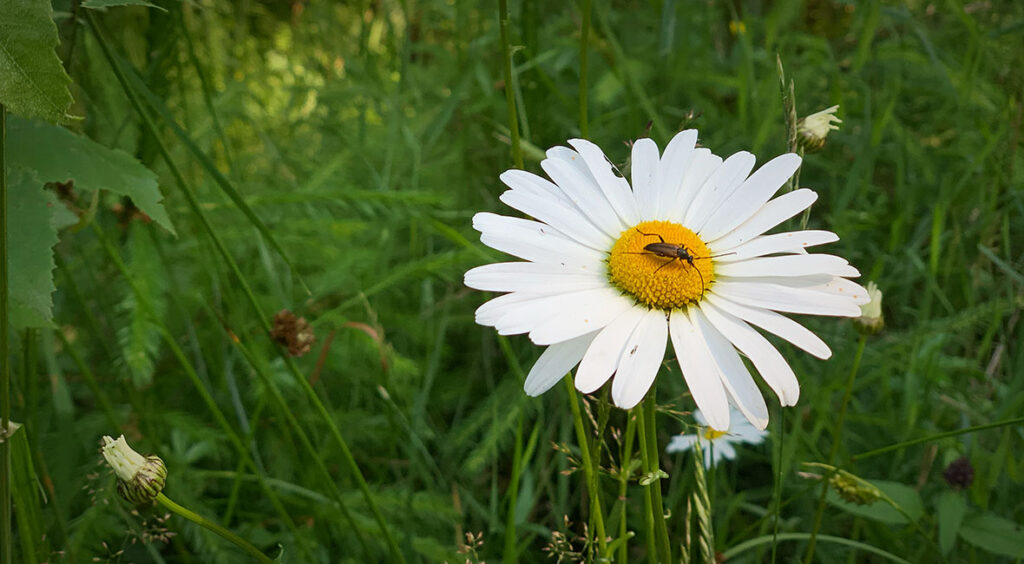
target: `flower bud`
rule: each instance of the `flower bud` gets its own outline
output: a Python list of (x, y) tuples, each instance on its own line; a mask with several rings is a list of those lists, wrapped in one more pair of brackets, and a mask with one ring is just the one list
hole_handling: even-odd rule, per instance
[(829, 485), (845, 501), (859, 505), (866, 505), (871, 504), (878, 500), (881, 496), (881, 492), (876, 487), (865, 481), (859, 479), (855, 476), (843, 470), (837, 470), (829, 479)]
[(830, 131), (840, 129), (834, 124), (842, 121), (834, 115), (840, 106), (835, 105), (828, 108), (800, 119), (797, 125), (800, 143), (806, 152), (810, 153), (818, 151), (824, 146), (826, 137)]
[(973, 482), (974, 476), (974, 470), (970, 461), (966, 456), (962, 456), (949, 464), (943, 473), (943, 477), (950, 486), (955, 489), (966, 489), (970, 487)]
[(876, 334), (882, 330), (884, 326), (884, 318), (882, 312), (882, 300), (883, 294), (874, 282), (869, 282), (866, 288), (870, 299), (869, 302), (861, 306), (861, 316), (853, 320), (858, 328), (863, 334), (870, 335)]
[(137, 506), (153, 502), (165, 486), (167, 470), (163, 461), (155, 455), (143, 456), (132, 449), (127, 443), (122, 434), (116, 441), (107, 435), (102, 438), (102, 455), (117, 475), (117, 491), (124, 499)]

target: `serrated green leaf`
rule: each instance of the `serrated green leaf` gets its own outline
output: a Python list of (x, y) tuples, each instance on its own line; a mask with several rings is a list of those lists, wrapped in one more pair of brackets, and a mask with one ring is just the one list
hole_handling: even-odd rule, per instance
[(14, 114), (29, 117), (38, 117), (54, 123), (67, 122), (71, 117), (66, 113), (73, 100), (68, 87), (71, 81), (54, 50), (59, 43), (57, 29), (51, 17), (52, 11), (50, 0), (0, 0), (0, 60), (0, 102)]
[(965, 541), (984, 550), (997, 554), (1018, 558), (1024, 558), (1024, 527), (1014, 522), (989, 513), (984, 513), (972, 517), (964, 521), (959, 532), (961, 538)]
[(43, 183), (30, 172), (11, 168), (8, 172), (8, 220), (7, 224), (10, 315), (11, 322), (16, 328), (39, 327), (49, 327), (52, 320), (52, 294), (55, 289), (53, 278), (54, 262), (52, 249), (58, 239), (53, 220), (55, 207), (60, 205), (51, 192), (44, 190)]
[(171, 233), (176, 233), (162, 202), (163, 196), (159, 189), (156, 175), (128, 154), (122, 151), (105, 147), (85, 137), (79, 136), (62, 127), (13, 117), (8, 120), (8, 161), (11, 166), (35, 171), (39, 179), (45, 182), (63, 182), (73, 178), (77, 190), (93, 191), (102, 189), (131, 198), (132, 202), (143, 212)]
[(940, 548), (943, 554), (948, 554), (953, 547), (967, 508), (966, 503), (962, 495), (956, 492), (947, 491), (940, 496), (937, 506), (938, 533)]
[(165, 292), (167, 279), (148, 226), (134, 221), (130, 226), (127, 240), (128, 256), (126, 263), (135, 287), (127, 291), (118, 308), (123, 323), (117, 330), (117, 340), (122, 352), (119, 359), (137, 389), (151, 384), (154, 372), (154, 358), (159, 350), (160, 336), (158, 329), (153, 323), (148, 309), (141, 307), (135, 289), (152, 309), (152, 316), (161, 320), (166, 310)]
[[(883, 499), (880, 499), (869, 505), (857, 505), (841, 499), (831, 488), (826, 496), (830, 503), (850, 513), (886, 523), (895, 524), (904, 524), (908, 522), (907, 516), (902, 513)], [(924, 507), (918, 492), (911, 487), (897, 482), (872, 480), (868, 481), (889, 497), (914, 521), (918, 520), (924, 513)]]
[(165, 12), (168, 10), (144, 0), (87, 0), (80, 5), (85, 8), (96, 9), (101, 9), (110, 7), (127, 6), (134, 5), (155, 8)]

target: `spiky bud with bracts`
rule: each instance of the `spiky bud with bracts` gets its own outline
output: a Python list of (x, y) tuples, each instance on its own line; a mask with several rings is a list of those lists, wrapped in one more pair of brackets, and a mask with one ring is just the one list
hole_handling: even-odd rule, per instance
[(943, 476), (946, 481), (952, 488), (959, 489), (966, 489), (970, 487), (973, 482), (974, 476), (974, 469), (969, 459), (965, 455), (951, 462), (943, 472)]
[(884, 317), (882, 313), (882, 300), (883, 294), (874, 282), (869, 282), (867, 286), (867, 290), (870, 301), (866, 304), (861, 305), (861, 316), (853, 320), (857, 327), (863, 334), (872, 335), (879, 333), (884, 327)]
[(830, 487), (845, 501), (859, 505), (867, 505), (875, 502), (882, 496), (881, 492), (878, 488), (867, 482), (841, 469), (837, 469), (829, 478), (828, 482)]
[(167, 469), (162, 459), (154, 455), (142, 456), (128, 445), (123, 435), (116, 440), (104, 435), (101, 442), (103, 456), (117, 476), (117, 491), (124, 499), (137, 506), (143, 505), (153, 502), (162, 491), (166, 482)]
[(842, 123), (835, 113), (840, 106), (836, 105), (800, 119), (797, 125), (800, 144), (804, 151), (810, 153), (816, 152), (824, 146), (827, 135), (830, 131), (839, 129), (836, 123)]

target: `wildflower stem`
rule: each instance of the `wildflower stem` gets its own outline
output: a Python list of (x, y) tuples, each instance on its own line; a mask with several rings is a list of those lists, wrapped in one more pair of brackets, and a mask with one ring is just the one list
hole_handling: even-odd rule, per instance
[(659, 475), (658, 453), (656, 427), (656, 402), (653, 388), (642, 403), (638, 419), (640, 424), (638, 428), (645, 475), (650, 481), (646, 488), (650, 501), (650, 511), (659, 562), (671, 562), (671, 547), (669, 542)]
[(242, 549), (261, 563), (266, 563), (273, 564), (274, 561), (268, 557), (248, 542), (229, 530), (174, 502), (161, 492), (156, 496), (156, 501), (172, 512), (197, 524), (204, 527), (231, 542)]
[[(649, 562), (658, 562), (658, 546), (655, 529), (651, 488), (644, 486), (644, 497), (645, 533)], [(643, 476), (647, 476), (650, 468), (646, 437), (646, 427), (643, 406), (630, 411), (637, 423), (638, 439), (642, 461), (641, 471)]]
[[(832, 465), (838, 452), (846, 410), (851, 396), (854, 382), (866, 344), (866, 335), (861, 335), (854, 361), (846, 385), (845, 391), (833, 432), (833, 440), (828, 459), (827, 464)], [(815, 513), (814, 524), (808, 544), (807, 552), (804, 560), (805, 564), (811, 564), (815, 549), (816, 537), (821, 525), (828, 488), (828, 479), (827, 475), (822, 481), (822, 487)]]
[[(715, 553), (713, 528), (711, 520), (711, 504), (707, 476), (703, 459), (705, 454), (700, 443), (699, 435), (693, 450), (695, 488), (692, 497), (697, 515), (699, 535), (699, 546), (702, 562), (713, 562)], [(714, 461), (713, 454), (709, 448), (708, 456)]]
[(499, 8), (499, 23), (502, 47), (506, 101), (508, 114), (512, 154), (516, 168), (523, 169), (524, 164), (520, 138), (517, 111), (515, 102), (512, 69), (512, 55), (508, 29), (508, 23), (509, 17), (508, 13), (507, 0), (498, 0)]
[(865, 452), (851, 457), (851, 460), (860, 460), (918, 444), (935, 441), (954, 436), (976, 432), (993, 428), (1008, 426), (1012, 426), (1024, 424), (1024, 417), (1023, 417), (998, 422), (979, 425), (956, 430), (927, 436), (920, 438), (902, 442)]
[(6, 137), (6, 111), (4, 106), (0, 103), (0, 440), (0, 498), (0, 563), (6, 564), (12, 561), (12, 524), (11, 511), (12, 507), (11, 486), (11, 444), (7, 437), (11, 413), (10, 404), (10, 374), (8, 358), (8, 311), (7, 224), (7, 194), (5, 153)]
[(631, 411), (628, 417), (623, 444), (619, 477), (620, 482), (618, 496), (620, 503), (619, 562), (628, 562), (628, 538), (627, 515), (627, 495), (629, 478), (632, 474), (633, 441), (636, 425), (636, 418)]
[(591, 0), (583, 0), (581, 10), (582, 21), (580, 45), (580, 73), (579, 96), (579, 114), (580, 130), (582, 138), (587, 138), (589, 133), (588, 120), (588, 44), (591, 25)]
[(782, 485), (784, 477), (783, 463), (785, 432), (785, 418), (786, 410), (780, 409), (775, 426), (776, 430), (775, 436), (778, 437), (776, 455), (777, 474), (773, 486), (773, 498), (774, 502), (773, 519), (773, 526), (771, 554), (771, 562), (774, 564), (776, 561), (779, 532), (779, 523), (781, 519), (781, 509), (782, 501), (781, 497)]
[(517, 558), (515, 547), (516, 537), (515, 515), (518, 502), (518, 491), (521, 468), (523, 440), (522, 433), (522, 416), (520, 416), (517, 425), (515, 444), (510, 482), (507, 500), (508, 506), (505, 533), (504, 557), (503, 562), (510, 563), (515, 562)]
[(586, 479), (586, 485), (590, 502), (590, 517), (594, 523), (597, 533), (600, 556), (607, 556), (607, 539), (601, 505), (597, 472), (597, 465), (591, 455), (588, 438), (577, 395), (571, 375), (567, 375), (564, 380), (569, 397), (574, 419), (574, 423)]

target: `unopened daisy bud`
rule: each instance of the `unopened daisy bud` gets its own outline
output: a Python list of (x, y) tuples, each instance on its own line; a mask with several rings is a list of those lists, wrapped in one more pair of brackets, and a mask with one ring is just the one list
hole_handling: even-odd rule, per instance
[(800, 119), (798, 123), (799, 142), (805, 151), (810, 153), (818, 151), (824, 146), (827, 135), (830, 131), (840, 129), (834, 124), (842, 122), (835, 114), (839, 107), (838, 104), (828, 108)]
[(950, 486), (956, 489), (966, 489), (972, 485), (974, 477), (974, 471), (969, 459), (964, 455), (949, 464), (943, 473), (943, 477)]
[(117, 491), (124, 499), (137, 506), (155, 501), (165, 486), (167, 470), (163, 461), (155, 455), (143, 456), (132, 449), (127, 443), (122, 434), (116, 441), (107, 435), (102, 438), (102, 455), (117, 475)]
[(843, 470), (837, 470), (829, 479), (829, 485), (845, 501), (859, 505), (866, 505), (876, 502), (881, 496), (881, 491), (869, 483), (859, 479), (855, 476)]
[(861, 305), (861, 316), (855, 319), (854, 321), (861, 332), (868, 335), (876, 334), (881, 331), (884, 326), (884, 318), (882, 312), (882, 300), (883, 294), (874, 282), (869, 282), (866, 289), (870, 300), (868, 303)]

